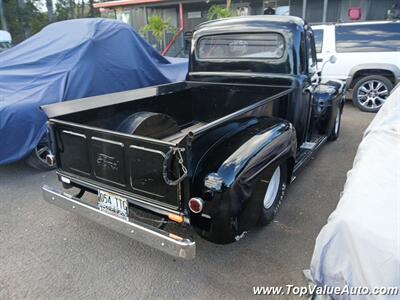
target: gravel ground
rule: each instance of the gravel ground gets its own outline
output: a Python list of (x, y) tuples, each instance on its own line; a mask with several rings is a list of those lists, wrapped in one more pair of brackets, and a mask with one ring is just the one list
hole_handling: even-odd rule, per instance
[[(234, 299), (253, 298), (252, 287), (258, 285), (269, 286), (306, 285), (302, 270), (308, 268), (317, 235), (329, 215), (336, 206), (346, 178), (346, 172), (351, 168), (355, 153), (364, 131), (374, 115), (361, 112), (348, 103), (343, 116), (341, 135), (337, 142), (326, 144), (302, 172), (289, 188), (279, 214), (273, 223), (265, 228), (253, 230), (243, 239), (231, 245), (215, 245), (205, 241), (194, 235), (197, 245), (197, 258), (192, 261), (177, 260), (169, 256), (44, 202), (41, 197), (40, 186), (45, 183), (49, 185), (59, 185), (53, 172), (38, 173), (21, 163), (0, 167), (0, 299), (42, 298), (53, 299), (99, 298), (104, 299), (128, 298), (133, 299), (152, 298), (173, 299), (207, 299), (225, 298)], [(279, 298), (294, 299), (293, 295)]]

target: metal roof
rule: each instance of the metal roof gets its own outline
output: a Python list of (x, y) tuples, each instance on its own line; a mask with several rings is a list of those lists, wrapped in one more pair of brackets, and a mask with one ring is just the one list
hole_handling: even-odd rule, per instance
[(115, 1), (111, 1), (99, 3), (95, 3), (93, 6), (96, 8), (105, 8), (121, 6), (134, 5), (152, 4), (155, 3), (165, 3), (169, 1), (167, 0), (119, 0)]
[(274, 24), (279, 25), (279, 24), (283, 25), (292, 24), (299, 26), (304, 26), (305, 24), (304, 20), (298, 17), (294, 16), (287, 16), (265, 15), (258, 15), (254, 16), (244, 16), (228, 18), (221, 19), (208, 21), (201, 24), (196, 27), (196, 29), (202, 29), (204, 26), (208, 29), (218, 27), (232, 27), (237, 26), (235, 27), (245, 26), (262, 27)]

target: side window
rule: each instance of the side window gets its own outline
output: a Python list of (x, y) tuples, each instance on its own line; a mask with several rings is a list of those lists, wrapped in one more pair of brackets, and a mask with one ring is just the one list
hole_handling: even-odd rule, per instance
[(400, 23), (392, 23), (386, 23), (362, 25), (337, 25), (335, 34), (336, 38), (336, 52), (377, 52), (400, 51)]
[(317, 64), (315, 48), (315, 44), (312, 32), (307, 32), (306, 40), (307, 48), (308, 65), (309, 69), (309, 73), (313, 73), (316, 69)]
[(322, 48), (324, 35), (324, 30), (320, 29), (315, 29), (317, 30), (313, 30), (314, 34), (314, 36), (316, 51), (317, 53), (321, 53), (322, 52)]
[(305, 36), (302, 35), (301, 41), (300, 52), (300, 73), (305, 74), (307, 70), (307, 51), (306, 44), (305, 40), (306, 40)]

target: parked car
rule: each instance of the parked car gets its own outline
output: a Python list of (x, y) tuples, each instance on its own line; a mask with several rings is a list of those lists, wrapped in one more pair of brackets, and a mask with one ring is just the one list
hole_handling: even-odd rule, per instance
[(0, 53), (12, 47), (12, 39), (11, 35), (8, 31), (0, 30)]
[(343, 294), (330, 295), (335, 299), (399, 299), (400, 287), (400, 220), (399, 216), (400, 182), (400, 87), (398, 83), (382, 108), (366, 130), (357, 151), (352, 168), (347, 174), (347, 179), (337, 207), (332, 213), (317, 237), (311, 263), (311, 278), (314, 283), (321, 287), (333, 287), (342, 291), (346, 289), (351, 291), (361, 287), (368, 292), (359, 297)]
[(384, 22), (364, 22), (322, 25), (316, 25), (312, 26), (314, 30), (318, 60), (321, 65), (333, 55), (336, 56), (337, 63), (324, 66), (322, 76), (324, 80), (339, 79), (345, 81), (354, 105), (363, 111), (372, 112), (377, 112), (389, 95), (393, 87), (398, 81), (400, 77), (400, 22), (382, 21)]
[(38, 108), (42, 105), (80, 98), (184, 80), (187, 68), (187, 59), (170, 59), (162, 56), (129, 26), (121, 22), (105, 19), (79, 19), (55, 23), (45, 27), (42, 31), (16, 46), (10, 51), (0, 53), (0, 165), (23, 159), (30, 165), (39, 169), (48, 169), (45, 158), (49, 151), (46, 139), (46, 115)]
[[(317, 150), (328, 140), (332, 141), (338, 139), (343, 103), (343, 84), (335, 82), (320, 85), (316, 69), (317, 61), (312, 30), (301, 18), (287, 16), (251, 16), (212, 21), (199, 26), (194, 32), (187, 81), (103, 96), (44, 106), (43, 110), (48, 114), (52, 154), (47, 156), (49, 163), (57, 163), (59, 179), (65, 188), (78, 187), (81, 191), (78, 198), (47, 186), (42, 187), (45, 200), (97, 222), (139, 241), (178, 257), (194, 258), (196, 242), (153, 226), (167, 222), (192, 226), (201, 237), (216, 243), (230, 243), (242, 237), (243, 233), (257, 224), (266, 225), (272, 220), (279, 208), (287, 185)], [(98, 194), (98, 206), (90, 206), (81, 198), (84, 192)], [(142, 219), (137, 215), (142, 209), (149, 215)], [(144, 222), (152, 219), (152, 227)]]

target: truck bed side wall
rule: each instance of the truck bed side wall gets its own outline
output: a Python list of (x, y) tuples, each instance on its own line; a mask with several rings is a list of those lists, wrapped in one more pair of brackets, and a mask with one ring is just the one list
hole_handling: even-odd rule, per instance
[(137, 99), (127, 102), (109, 106), (76, 112), (61, 117), (62, 120), (103, 129), (114, 130), (128, 116), (136, 112), (143, 111), (147, 111), (167, 114), (176, 120), (181, 126), (195, 121), (205, 123), (213, 121), (243, 108), (256, 102), (279, 93), (286, 88), (279, 86), (263, 86), (257, 87), (249, 85), (244, 85), (236, 86), (231, 84), (227, 85), (220, 84), (192, 83), (188, 82), (183, 89), (171, 93), (167, 92), (161, 95)]

